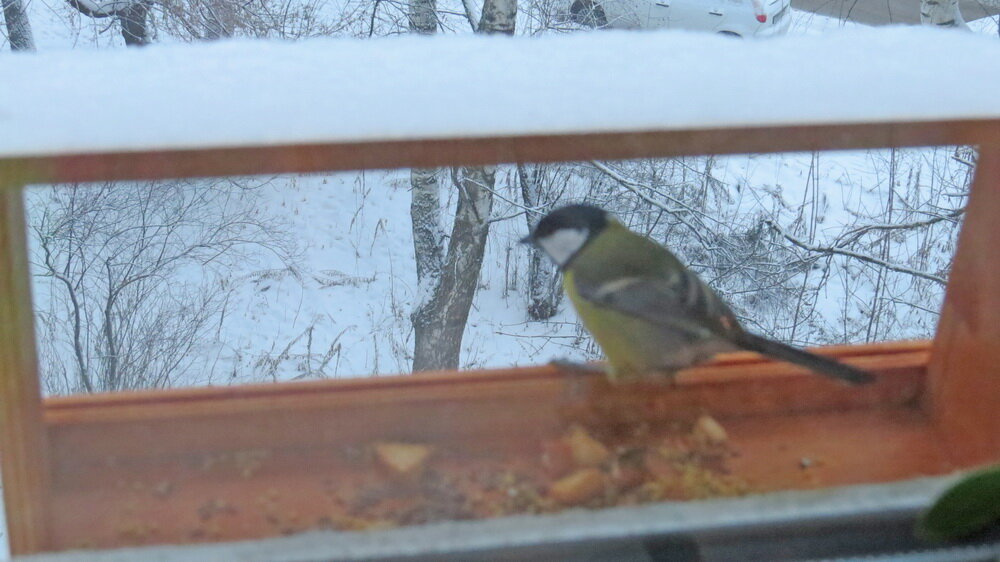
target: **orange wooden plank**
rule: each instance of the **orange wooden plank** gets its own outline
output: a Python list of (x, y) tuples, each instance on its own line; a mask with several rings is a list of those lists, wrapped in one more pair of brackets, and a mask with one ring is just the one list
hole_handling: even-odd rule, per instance
[[(533, 367), (456, 372), (430, 372), (408, 375), (365, 378), (257, 384), (219, 387), (194, 387), (130, 392), (84, 394), (46, 398), (46, 418), (52, 424), (71, 423), (75, 420), (100, 420), (107, 416), (112, 420), (124, 417), (117, 408), (137, 407), (129, 411), (136, 416), (150, 415), (158, 418), (157, 408), (174, 403), (182, 403), (193, 408), (200, 402), (211, 402), (206, 408), (215, 413), (230, 407), (224, 404), (248, 398), (275, 404), (283, 400), (290, 400), (292, 405), (300, 405), (299, 400), (313, 398), (330, 393), (343, 393), (392, 387), (409, 392), (410, 387), (452, 386), (458, 383), (470, 385), (498, 382), (532, 381), (547, 380), (562, 384), (565, 378), (562, 372), (547, 365)], [(735, 366), (770, 366), (757, 376), (770, 377), (785, 377), (790, 372), (803, 373), (802, 369), (768, 359), (752, 352), (723, 353), (707, 364), (683, 372), (676, 383), (681, 387), (711, 379), (740, 381), (744, 371), (725, 368)], [(812, 349), (818, 353), (852, 361), (883, 363), (888, 361), (890, 368), (895, 360), (891, 356), (907, 354), (925, 354), (930, 352), (931, 343), (925, 339), (856, 345), (840, 345)]]
[(859, 355), (851, 358), (848, 362), (877, 374), (878, 380), (872, 384), (859, 387), (849, 386), (818, 376), (793, 365), (768, 361), (750, 364), (725, 365), (694, 368), (681, 374), (678, 387), (672, 392), (646, 384), (608, 386), (598, 379), (591, 381), (596, 399), (587, 404), (585, 409), (577, 414), (593, 423), (610, 424), (638, 419), (651, 420), (690, 419), (705, 411), (725, 417), (787, 414), (809, 412), (841, 411), (905, 405), (918, 401), (924, 390), (924, 370), (930, 354), (925, 351), (907, 353)]
[(57, 475), (79, 460), (178, 454), (193, 451), (282, 446), (310, 446), (318, 439), (332, 443), (377, 439), (480, 442), (489, 447), (502, 447), (504, 442), (549, 431), (567, 418), (602, 424), (689, 419), (705, 409), (724, 416), (738, 416), (854, 409), (913, 403), (921, 394), (927, 353), (894, 354), (891, 359), (858, 361), (882, 374), (880, 382), (860, 389), (831, 382), (791, 367), (773, 364), (719, 367), (690, 373), (688, 380), (676, 385), (635, 385), (609, 387), (598, 380), (589, 380), (590, 390), (551, 370), (515, 370), (507, 380), (500, 371), (482, 378), (406, 377), (369, 387), (345, 384), (311, 385), (308, 394), (277, 388), (273, 396), (226, 398), (199, 401), (109, 405), (92, 402), (90, 407), (46, 412)]
[[(0, 463), (2, 467), (4, 499), (11, 552), (16, 555), (42, 551), (48, 546), (49, 496), (48, 444), (42, 420), (40, 393), (34, 341), (33, 318), (22, 191), (9, 187), (0, 191), (0, 425)], [(6, 180), (0, 174), (0, 188)]]
[(529, 135), (482, 138), (419, 139), (272, 146), (258, 146), (157, 151), (141, 150), (121, 152), (28, 157), (0, 161), (0, 172), (28, 183), (42, 183), (261, 174), (317, 172), (340, 170), (494, 164), (508, 162), (540, 162), (680, 156), (687, 155), (852, 149), (897, 146), (928, 146), (990, 142), (1000, 125), (997, 119), (948, 121), (727, 127), (684, 130), (607, 132), (583, 134)]
[[(46, 399), (45, 418), (52, 427), (90, 423), (171, 419), (248, 413), (254, 415), (267, 411), (348, 408), (358, 404), (390, 406), (414, 402), (482, 399), (503, 400), (547, 399), (564, 394), (567, 377), (562, 371), (548, 366), (464, 372), (423, 373), (403, 376), (198, 388), (83, 395)], [(752, 353), (721, 354), (713, 363), (683, 371), (671, 388), (670, 398), (678, 404), (702, 402), (695, 397), (708, 391), (714, 406), (733, 414), (764, 413), (789, 407), (811, 409), (861, 407), (888, 402), (895, 403), (912, 399), (920, 390), (923, 366), (929, 353), (929, 342), (916, 341), (822, 348), (815, 350), (888, 375), (876, 384), (856, 388), (837, 384), (790, 364), (778, 363)], [(641, 385), (624, 385), (602, 392), (606, 395), (645, 397), (650, 387)], [(769, 406), (754, 405), (738, 395), (752, 387), (760, 388), (771, 397)], [(733, 398), (721, 404), (718, 396), (729, 393)], [(598, 376), (589, 383), (599, 386), (603, 384)]]
[(934, 346), (934, 357), (929, 367), (930, 407), (945, 436), (957, 455), (967, 462), (991, 462), (1000, 458), (1000, 312), (1000, 262), (996, 259), (1000, 244), (1000, 227), (997, 222), (1000, 212), (1000, 145), (981, 146), (976, 173), (957, 250)]

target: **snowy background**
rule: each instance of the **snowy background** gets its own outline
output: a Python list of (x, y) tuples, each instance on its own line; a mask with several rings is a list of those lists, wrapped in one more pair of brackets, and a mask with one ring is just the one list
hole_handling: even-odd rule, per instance
[[(589, 199), (614, 210), (633, 228), (659, 235), (718, 288), (727, 291), (750, 327), (802, 345), (926, 337), (932, 334), (943, 286), (902, 273), (891, 273), (881, 296), (880, 327), (874, 332), (869, 321), (880, 269), (840, 256), (824, 258), (802, 271), (783, 271), (784, 258), (773, 261), (772, 270), (721, 278), (729, 264), (713, 264), (683, 224), (651, 226), (661, 209), (650, 207), (615, 180), (615, 176), (658, 178), (659, 185), (684, 186), (695, 194), (708, 187), (712, 214), (706, 229), (728, 248), (749, 243), (745, 236), (756, 231), (763, 236), (763, 220), (772, 220), (823, 246), (864, 225), (884, 223), (890, 182), (895, 182), (897, 215), (909, 212), (911, 222), (925, 220), (936, 210), (955, 208), (954, 194), (966, 183), (969, 167), (956, 160), (954, 148), (914, 150), (742, 156), (686, 159), (677, 163), (641, 162), (565, 165), (562, 201)], [(370, 171), (361, 173), (255, 178), (244, 203), (270, 216), (291, 247), (283, 260), (270, 251), (248, 248), (235, 263), (218, 268), (183, 267), (170, 282), (170, 292), (209, 283), (224, 285), (221, 311), (171, 375), (156, 386), (200, 385), (402, 373), (410, 370), (414, 334), (409, 318), (419, 296), (413, 256), (408, 171)], [(499, 168), (494, 218), (478, 289), (462, 345), (462, 367), (475, 368), (542, 363), (556, 357), (597, 358), (598, 352), (564, 301), (557, 315), (545, 321), (528, 321), (524, 291), (527, 253), (517, 242), (527, 231), (513, 167)], [(909, 264), (920, 253), (927, 269), (945, 275), (956, 230), (954, 221), (942, 221), (935, 232), (896, 238), (889, 259)], [(67, 332), (42, 332), (43, 355), (51, 369), (45, 382), (51, 392), (79, 391), (69, 376), (55, 376), (72, 368), (71, 351), (65, 347)], [(39, 311), (58, 316), (62, 309), (53, 297), (62, 295), (59, 281), (39, 275), (34, 288)], [(34, 224), (39, 222), (39, 210), (52, 201), (48, 188), (33, 188), (28, 196)], [(809, 312), (797, 325), (789, 319), (796, 307)], [(442, 172), (442, 186), (451, 180)]]
[[(144, 334), (183, 334), (163, 342), (136, 341), (160, 354), (143, 358), (150, 374), (114, 388), (186, 386), (408, 373), (412, 364), (413, 332), (409, 317), (421, 298), (414, 263), (408, 170), (168, 182), (138, 190), (149, 197), (124, 197), (112, 186), (32, 187), (28, 194), (39, 342), (46, 393), (59, 394), (86, 391), (78, 380), (66, 282), (52, 274), (101, 265), (85, 257), (116, 247), (116, 260), (134, 251), (139, 239), (124, 234), (88, 237), (72, 229), (71, 217), (90, 216), (119, 227), (155, 206), (234, 226), (215, 239), (229, 251), (224, 256), (184, 251), (207, 233), (184, 222), (159, 244), (184, 256), (161, 266), (135, 302), (149, 308), (150, 325), (130, 327)], [(965, 149), (944, 147), (923, 149), (688, 158), (674, 160), (567, 164), (545, 168), (553, 201), (590, 200), (614, 210), (629, 225), (669, 244), (680, 256), (729, 298), (750, 328), (801, 345), (928, 337), (934, 329), (975, 154)], [(528, 231), (517, 168), (501, 165), (497, 173), (491, 230), (478, 288), (462, 344), (461, 366), (471, 368), (534, 364), (556, 358), (597, 358), (599, 353), (564, 301), (551, 319), (528, 320), (526, 290), (527, 252), (516, 242)], [(28, 5), (38, 51), (123, 48), (119, 34), (104, 21), (85, 17), (63, 1), (31, 0)], [(368, 17), (357, 1), (306, 3), (296, 26), (263, 35), (286, 38), (334, 35), (359, 37), (400, 33), (398, 18)], [(791, 35), (839, 33), (855, 24), (795, 11)], [(456, 196), (450, 170), (441, 170), (443, 224), (449, 224)], [(158, 43), (190, 40), (164, 18), (157, 30)], [(987, 19), (971, 23), (975, 33), (997, 37), (997, 21)], [(544, 28), (528, 9), (518, 26), (529, 33)], [(459, 18), (445, 15), (442, 28), (465, 34)], [(843, 254), (850, 252), (879, 259), (891, 269)], [(93, 287), (77, 294), (95, 298)], [(667, 210), (686, 209), (673, 217)]]

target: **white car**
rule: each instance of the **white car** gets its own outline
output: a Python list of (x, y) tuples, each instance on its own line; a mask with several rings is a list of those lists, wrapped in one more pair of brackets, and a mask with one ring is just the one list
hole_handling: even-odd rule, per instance
[(663, 28), (708, 31), (736, 37), (761, 37), (784, 34), (790, 26), (790, 0), (571, 0), (570, 11), (573, 19), (579, 23), (593, 27), (621, 29), (659, 29)]

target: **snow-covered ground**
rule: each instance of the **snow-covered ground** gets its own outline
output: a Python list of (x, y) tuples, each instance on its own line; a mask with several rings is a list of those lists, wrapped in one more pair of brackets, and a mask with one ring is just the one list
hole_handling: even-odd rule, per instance
[[(231, 273), (232, 293), (214, 338), (196, 347), (197, 362), (174, 385), (217, 385), (322, 376), (345, 377), (408, 372), (413, 341), (409, 318), (418, 297), (410, 227), (409, 173), (399, 170), (276, 177), (259, 190), (262, 208), (268, 209), (298, 240), (300, 254), (293, 268), (265, 257)], [(822, 154), (817, 161), (811, 154), (738, 156), (717, 159), (712, 175), (728, 192), (730, 212), (788, 218), (793, 208), (813, 197), (813, 188), (825, 195), (819, 208), (819, 234), (837, 232), (857, 216), (879, 215), (890, 187), (882, 155), (855, 152)], [(494, 222), (478, 290), (463, 342), (462, 366), (485, 367), (541, 363), (555, 357), (586, 358), (598, 354), (565, 304), (555, 317), (545, 322), (527, 322), (522, 284), (527, 256), (516, 242), (527, 231), (523, 216)], [(39, 50), (111, 47), (121, 41), (117, 35), (102, 32), (106, 22), (82, 17), (62, 0), (31, 0), (29, 10)], [(839, 334), (841, 340), (853, 339), (841, 317), (871, 294), (850, 292), (843, 282), (847, 266), (836, 265), (817, 306), (825, 333)], [(824, 34), (853, 24), (795, 11), (791, 34)], [(504, 217), (518, 213), (510, 168), (500, 168), (494, 216)], [(927, 178), (953, 163), (949, 152), (928, 150), (913, 157), (926, 163)], [(919, 315), (899, 336), (927, 336), (932, 328), (933, 315)], [(971, 25), (978, 34), (997, 36), (996, 20), (981, 20)], [(39, 279), (34, 286), (42, 301), (53, 286)], [(937, 308), (937, 302), (926, 302), (927, 309)]]

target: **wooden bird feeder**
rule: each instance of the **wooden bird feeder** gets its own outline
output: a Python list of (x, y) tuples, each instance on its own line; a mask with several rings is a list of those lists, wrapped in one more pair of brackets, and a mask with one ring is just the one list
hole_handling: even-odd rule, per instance
[[(369, 442), (419, 442), (438, 449), (461, 448), (475, 454), (535, 454), (540, 440), (563, 431), (568, 423), (667, 423), (711, 412), (741, 451), (731, 467), (761, 492), (891, 482), (949, 472), (1000, 459), (1000, 260), (1000, 106), (971, 118), (943, 100), (916, 118), (876, 112), (861, 119), (812, 120), (825, 107), (820, 99), (776, 117), (731, 125), (629, 126), (615, 131), (581, 117), (578, 128), (503, 133), (471, 123), (463, 134), (418, 130), (373, 139), (371, 135), (288, 142), (253, 132), (240, 144), (209, 136), (181, 147), (157, 143), (155, 130), (147, 144), (97, 148), (54, 142), (52, 150), (0, 149), (0, 448), (10, 544), (15, 554), (72, 549), (253, 539), (319, 528), (331, 501), (323, 494), (338, 467), (337, 452)], [(878, 374), (877, 383), (857, 388), (835, 384), (793, 366), (738, 352), (684, 372), (675, 386), (610, 388), (596, 383), (582, 403), (568, 389), (566, 375), (548, 366), (341, 380), (101, 394), (42, 399), (39, 388), (22, 189), (27, 184), (330, 171), (379, 168), (914, 146), (978, 145), (975, 179), (935, 339), (827, 348), (821, 351)], [(119, 62), (139, 69), (153, 50)], [(870, 38), (872, 54), (897, 52)], [(822, 460), (803, 477), (803, 456)], [(789, 77), (802, 70), (788, 62)]]

